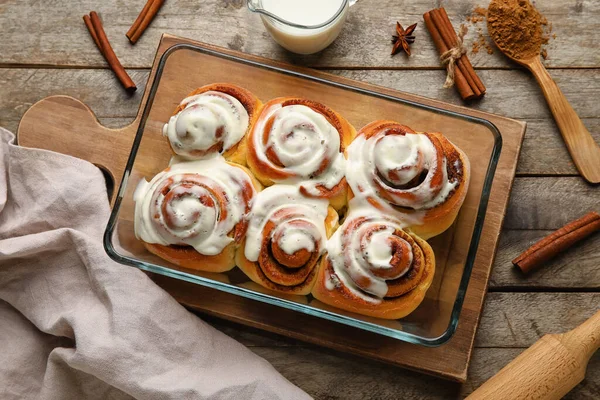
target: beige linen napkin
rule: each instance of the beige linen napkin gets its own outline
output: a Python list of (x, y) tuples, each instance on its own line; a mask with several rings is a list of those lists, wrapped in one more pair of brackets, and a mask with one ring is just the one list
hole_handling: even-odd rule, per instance
[(187, 311), (137, 269), (115, 263), (105, 254), (101, 241), (109, 210), (103, 176), (97, 168), (82, 160), (42, 150), (24, 148), (14, 145), (14, 134), (0, 128), (0, 399), (248, 399), (301, 399), (309, 397), (276, 372), (269, 363)]

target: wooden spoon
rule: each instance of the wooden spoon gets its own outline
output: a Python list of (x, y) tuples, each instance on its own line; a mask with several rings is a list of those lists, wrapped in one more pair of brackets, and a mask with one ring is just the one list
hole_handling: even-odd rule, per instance
[(531, 71), (541, 87), (547, 102), (578, 171), (590, 183), (600, 183), (600, 148), (582, 122), (573, 108), (543, 65), (540, 58), (541, 45), (539, 46), (535, 55), (525, 59), (519, 59), (512, 56), (509, 50), (513, 47), (510, 43), (504, 44), (497, 42), (500, 34), (490, 22), (490, 15), (501, 8), (497, 0), (492, 0), (488, 9), (488, 30), (497, 47), (508, 57)]

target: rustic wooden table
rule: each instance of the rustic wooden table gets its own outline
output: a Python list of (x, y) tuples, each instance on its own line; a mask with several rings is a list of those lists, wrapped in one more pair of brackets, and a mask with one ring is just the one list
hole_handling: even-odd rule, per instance
[[(270, 39), (257, 16), (247, 11), (244, 0), (169, 0), (137, 45), (131, 46), (124, 35), (145, 2), (141, 0), (126, 2), (116, 0), (71, 2), (67, 1), (1, 0), (0, 9), (0, 125), (15, 131), (22, 114), (37, 100), (53, 94), (69, 94), (89, 104), (104, 125), (115, 128), (129, 123), (135, 117), (161, 33), (166, 32), (253, 54), (323, 69), (340, 75), (457, 104), (463, 104), (454, 90), (441, 88), (445, 75), (439, 66), (438, 55), (424, 27), (422, 13), (443, 3), (456, 27), (479, 5), (487, 5), (487, 0), (433, 1), (361, 0), (352, 8), (342, 34), (334, 44), (320, 54), (302, 57), (287, 53)], [(214, 319), (207, 320), (272, 363), (286, 377), (316, 398), (362, 399), (423, 398), (453, 398), (467, 395), (545, 333), (567, 331), (593, 314), (600, 306), (600, 235), (596, 235), (528, 277), (521, 276), (509, 261), (540, 237), (587, 212), (600, 209), (600, 188), (587, 185), (578, 175), (537, 85), (530, 74), (505, 59), (497, 50), (491, 55), (484, 50), (469, 56), (489, 91), (484, 99), (469, 106), (528, 122), (528, 127), (492, 276), (467, 383), (460, 385)], [(600, 50), (596, 44), (600, 27), (600, 3), (596, 0), (547, 0), (537, 5), (552, 23), (556, 38), (549, 41), (546, 65), (594, 137), (600, 143)], [(99, 12), (115, 51), (139, 88), (133, 97), (123, 91), (87, 33), (81, 17), (92, 9)], [(404, 25), (419, 22), (412, 57), (389, 56), (391, 36), (396, 19)], [(591, 359), (586, 379), (568, 397), (574, 399), (600, 399), (600, 353)], [(465, 41), (469, 44), (477, 38), (477, 27), (486, 31), (484, 22), (472, 25)]]

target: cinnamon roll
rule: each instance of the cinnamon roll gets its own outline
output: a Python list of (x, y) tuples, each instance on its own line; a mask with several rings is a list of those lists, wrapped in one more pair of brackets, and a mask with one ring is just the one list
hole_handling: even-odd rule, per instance
[(262, 105), (259, 99), (246, 89), (232, 84), (220, 83), (201, 87), (190, 93), (177, 108), (167, 124), (163, 128), (163, 135), (167, 137), (174, 154), (191, 159), (200, 159), (213, 156), (221, 153), (227, 160), (246, 165), (246, 134), (250, 129), (259, 113)]
[(244, 167), (226, 162), (223, 158), (217, 157), (207, 160), (190, 161), (174, 164), (154, 177), (150, 182), (142, 180), (134, 192), (135, 210), (135, 233), (149, 251), (168, 261), (185, 268), (214, 272), (222, 272), (232, 269), (235, 264), (235, 250), (245, 235), (248, 224), (248, 216), (254, 198), (260, 186)]
[(328, 205), (327, 200), (316, 198), (308, 198), (302, 195), (298, 187), (287, 185), (276, 185), (265, 189), (257, 195), (251, 213), (246, 239), (237, 251), (236, 260), (238, 267), (255, 282), (269, 289), (279, 292), (304, 295), (310, 293), (316, 277), (318, 264), (325, 249), (325, 243), (337, 225), (338, 216), (334, 209)]
[(267, 187), (276, 183), (299, 185), (302, 194), (308, 197), (327, 199), (334, 208), (339, 209), (345, 204), (347, 192), (344, 151), (355, 135), (355, 130), (345, 119), (325, 105), (306, 99), (286, 97), (274, 99), (266, 103), (251, 131), (248, 140), (248, 165), (259, 181)]
[(414, 234), (404, 231), (401, 221), (372, 210), (353, 210), (327, 243), (327, 256), (323, 257), (317, 280), (312, 292), (313, 296), (322, 302), (341, 309), (369, 316), (387, 319), (399, 319), (411, 313), (422, 301), (433, 279), (435, 267), (435, 258), (432, 250), (428, 243)]
[(447, 229), (454, 221), (465, 198), (469, 184), (470, 174), (469, 162), (465, 154), (440, 133), (418, 133), (407, 127), (392, 121), (375, 121), (363, 127), (347, 150), (348, 164), (347, 178), (351, 193), (349, 197), (355, 197), (357, 201), (367, 203), (402, 220), (416, 234), (425, 239), (438, 235)]

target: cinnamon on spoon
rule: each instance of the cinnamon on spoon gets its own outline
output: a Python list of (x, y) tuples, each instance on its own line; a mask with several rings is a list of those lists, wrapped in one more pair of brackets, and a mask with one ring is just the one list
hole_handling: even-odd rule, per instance
[(125, 89), (130, 92), (136, 91), (137, 87), (126, 71), (118, 59), (112, 48), (103, 28), (101, 21), (98, 15), (94, 10), (89, 15), (85, 15), (83, 18), (85, 24), (99, 50), (108, 63), (110, 68), (115, 74)]

